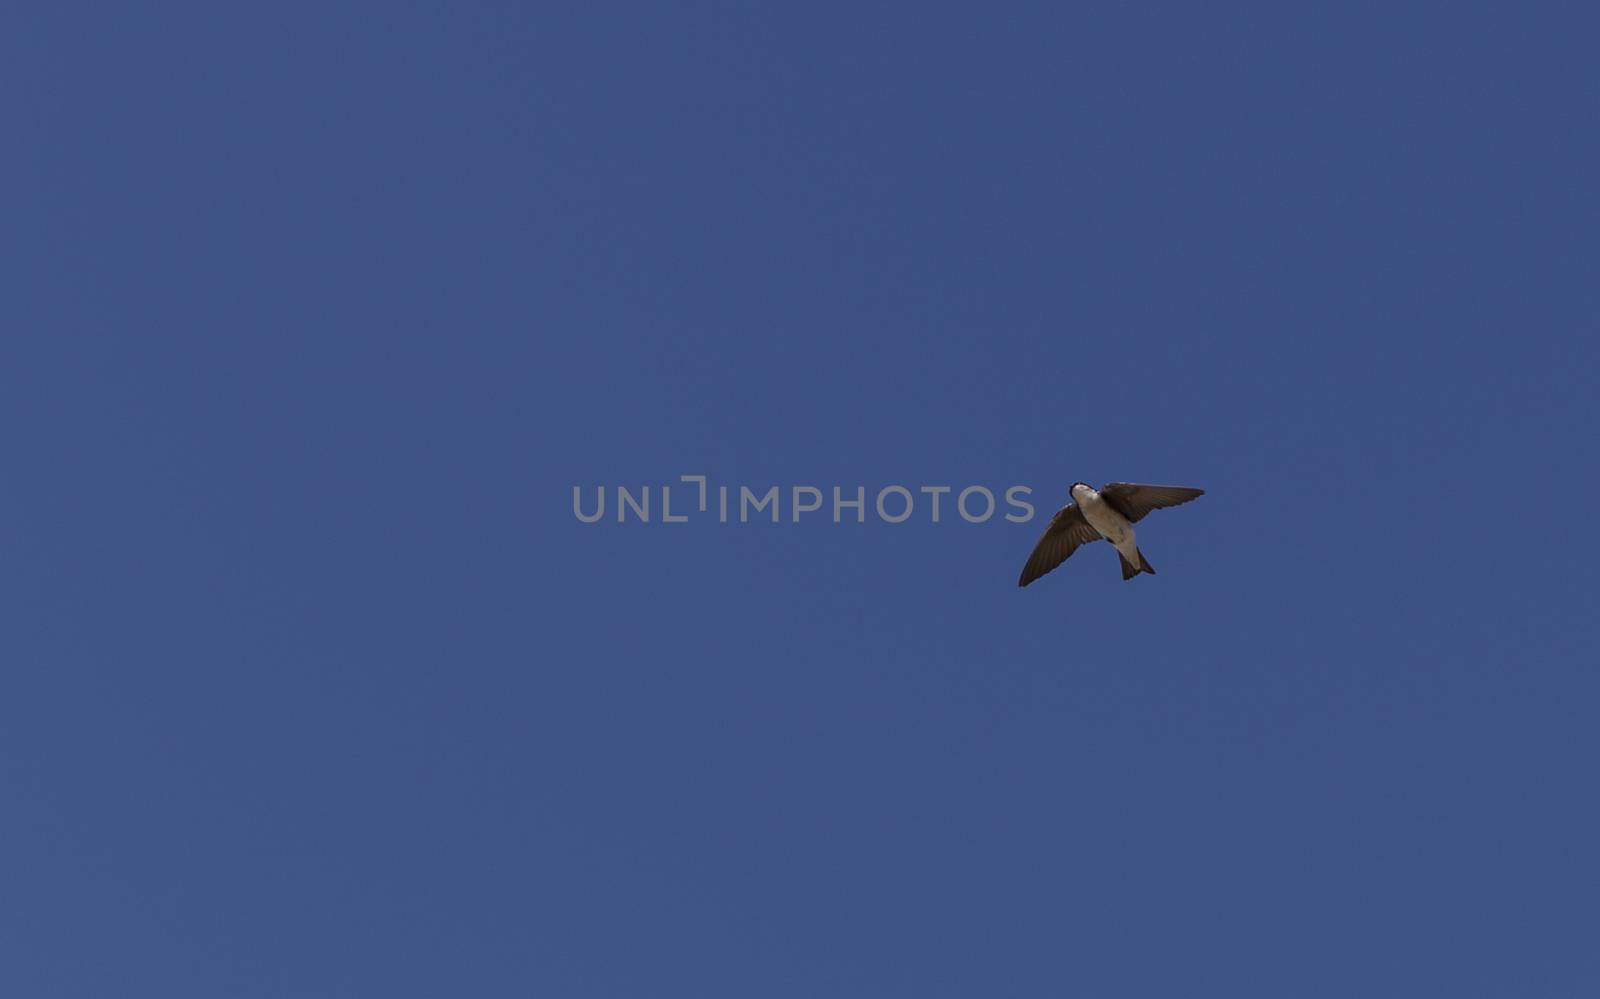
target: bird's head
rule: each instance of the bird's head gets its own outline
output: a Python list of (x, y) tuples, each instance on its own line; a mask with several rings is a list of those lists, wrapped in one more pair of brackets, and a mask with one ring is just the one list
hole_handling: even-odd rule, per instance
[(1089, 491), (1093, 489), (1087, 483), (1079, 482), (1075, 482), (1070, 488), (1070, 494), (1075, 498), (1079, 495), (1080, 490)]

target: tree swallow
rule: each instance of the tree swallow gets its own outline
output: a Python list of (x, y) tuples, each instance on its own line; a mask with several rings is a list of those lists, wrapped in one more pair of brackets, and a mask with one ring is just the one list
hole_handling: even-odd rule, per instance
[(1152, 510), (1179, 505), (1203, 495), (1204, 490), (1196, 488), (1113, 482), (1098, 491), (1085, 483), (1073, 483), (1070, 492), (1074, 501), (1058, 511), (1035, 547), (1021, 573), (1018, 586), (1025, 586), (1057, 567), (1081, 545), (1104, 539), (1116, 548), (1120, 556), (1123, 580), (1130, 579), (1142, 572), (1156, 573), (1138, 549), (1132, 525)]

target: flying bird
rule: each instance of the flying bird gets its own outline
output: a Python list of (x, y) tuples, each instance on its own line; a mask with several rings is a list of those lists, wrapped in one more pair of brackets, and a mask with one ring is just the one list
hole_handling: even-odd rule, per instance
[(1204, 490), (1196, 488), (1114, 482), (1097, 491), (1086, 483), (1076, 482), (1070, 490), (1073, 501), (1056, 513), (1022, 570), (1018, 586), (1025, 586), (1056, 568), (1080, 546), (1103, 539), (1111, 543), (1119, 553), (1124, 581), (1143, 572), (1155, 574), (1155, 570), (1138, 549), (1132, 524), (1140, 520), (1152, 510), (1179, 505), (1203, 495)]

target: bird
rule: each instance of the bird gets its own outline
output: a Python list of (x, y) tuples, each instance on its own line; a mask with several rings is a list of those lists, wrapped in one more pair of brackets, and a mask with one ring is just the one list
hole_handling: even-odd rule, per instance
[(1132, 525), (1153, 510), (1186, 503), (1204, 494), (1204, 490), (1190, 487), (1111, 482), (1098, 491), (1084, 482), (1075, 482), (1070, 490), (1073, 501), (1058, 511), (1032, 551), (1019, 578), (1019, 587), (1025, 587), (1057, 567), (1082, 545), (1101, 540), (1109, 541), (1118, 551), (1124, 581), (1143, 573), (1155, 574), (1155, 569), (1138, 549)]

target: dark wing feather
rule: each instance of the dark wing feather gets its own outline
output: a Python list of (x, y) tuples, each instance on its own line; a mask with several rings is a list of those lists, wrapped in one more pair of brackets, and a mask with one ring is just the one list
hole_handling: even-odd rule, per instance
[(1204, 490), (1196, 488), (1115, 482), (1106, 485), (1100, 492), (1107, 502), (1131, 522), (1137, 522), (1152, 510), (1174, 506), (1190, 501), (1204, 494)]
[(1069, 504), (1057, 513), (1037, 543), (1022, 571), (1018, 586), (1025, 586), (1054, 569), (1069, 557), (1080, 545), (1099, 540), (1100, 536), (1084, 519), (1081, 509), (1074, 504)]

